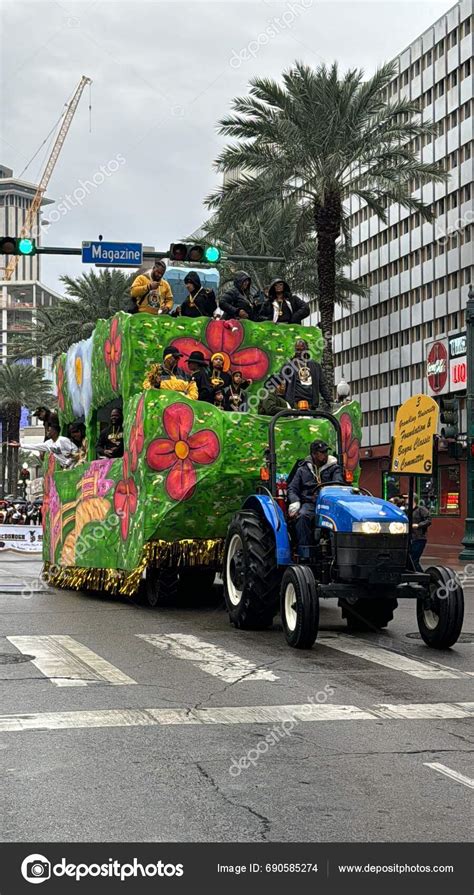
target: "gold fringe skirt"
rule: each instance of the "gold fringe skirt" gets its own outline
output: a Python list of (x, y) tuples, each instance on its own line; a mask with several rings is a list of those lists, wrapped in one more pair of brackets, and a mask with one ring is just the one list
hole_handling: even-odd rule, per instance
[(185, 539), (175, 542), (170, 542), (159, 540), (146, 543), (139, 564), (132, 571), (110, 569), (75, 567), (61, 567), (46, 561), (43, 571), (43, 580), (51, 586), (65, 589), (98, 591), (129, 596), (133, 596), (137, 591), (144, 571), (147, 567), (160, 568), (177, 568), (192, 566), (219, 567), (222, 563), (224, 539)]

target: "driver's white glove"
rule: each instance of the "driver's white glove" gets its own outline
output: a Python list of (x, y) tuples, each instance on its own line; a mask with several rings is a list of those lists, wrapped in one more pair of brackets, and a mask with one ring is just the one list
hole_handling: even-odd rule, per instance
[(301, 505), (300, 501), (295, 501), (297, 502), (294, 502), (289, 505), (288, 512), (290, 517), (294, 517), (298, 512), (301, 506)]

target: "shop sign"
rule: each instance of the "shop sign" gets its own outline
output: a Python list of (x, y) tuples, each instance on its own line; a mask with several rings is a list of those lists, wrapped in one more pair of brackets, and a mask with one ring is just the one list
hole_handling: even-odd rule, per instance
[(449, 392), (449, 371), (448, 348), (448, 339), (440, 339), (427, 345), (427, 390), (429, 395), (441, 395)]
[(430, 475), (433, 468), (433, 437), (437, 431), (439, 411), (438, 403), (431, 397), (420, 394), (408, 399), (398, 410), (396, 418), (392, 449), (391, 473), (399, 473), (421, 475)]

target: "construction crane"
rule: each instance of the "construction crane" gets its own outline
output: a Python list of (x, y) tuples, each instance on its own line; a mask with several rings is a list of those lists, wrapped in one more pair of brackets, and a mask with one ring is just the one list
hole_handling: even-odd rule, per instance
[[(86, 85), (92, 83), (90, 78), (82, 76), (74, 94), (66, 109), (61, 125), (31, 205), (26, 214), (24, 223), (20, 231), (19, 237), (21, 238), (29, 236), (44, 195), (63, 145), (82, 94)], [(10, 280), (20, 259), (20, 256), (12, 256), (5, 270), (4, 281)]]

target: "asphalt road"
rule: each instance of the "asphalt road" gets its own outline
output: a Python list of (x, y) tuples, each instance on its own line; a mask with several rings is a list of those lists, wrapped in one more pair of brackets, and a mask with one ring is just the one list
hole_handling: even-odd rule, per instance
[[(403, 603), (385, 634), (349, 635), (333, 600), (322, 607), (320, 638), (312, 651), (300, 652), (288, 648), (279, 625), (265, 633), (234, 631), (219, 603), (221, 591), (195, 597), (197, 604), (152, 611), (121, 600), (27, 586), (35, 582), (40, 564), (4, 554), (0, 557), (1, 663), (3, 706), (0, 722), (4, 804), (2, 841), (465, 841), (471, 837), (472, 750), (472, 642), (461, 642), (449, 651), (437, 654), (409, 635), (417, 632), (414, 603)], [(473, 632), (472, 587), (468, 587), (465, 633)]]

